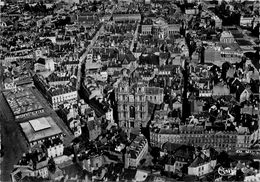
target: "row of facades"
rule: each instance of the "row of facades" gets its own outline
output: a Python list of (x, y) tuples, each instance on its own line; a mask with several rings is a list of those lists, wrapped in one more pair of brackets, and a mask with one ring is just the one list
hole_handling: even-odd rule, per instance
[(221, 131), (217, 132), (213, 131), (204, 131), (204, 130), (202, 126), (199, 130), (198, 127), (192, 127), (194, 128), (186, 129), (173, 130), (171, 129), (166, 130), (152, 129), (150, 131), (150, 142), (152, 146), (154, 146), (161, 147), (164, 143), (169, 142), (179, 144), (190, 144), (194, 146), (209, 147), (213, 147), (219, 150), (220, 151), (224, 150), (229, 151), (235, 151), (241, 149), (246, 149), (248, 148), (252, 145), (251, 140), (252, 136), (249, 134), (239, 134), (235, 131)]

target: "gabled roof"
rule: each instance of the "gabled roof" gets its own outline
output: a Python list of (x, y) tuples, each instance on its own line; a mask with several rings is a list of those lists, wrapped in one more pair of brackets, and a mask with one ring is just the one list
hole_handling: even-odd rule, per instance
[(241, 95), (246, 88), (245, 87), (238, 79), (236, 79), (232, 82), (232, 86), (237, 87), (236, 93), (239, 95)]
[(243, 86), (242, 82), (237, 79), (234, 79), (232, 82), (232, 86), (236, 87), (237, 86), (242, 87)]
[(131, 62), (135, 61), (136, 59), (132, 53), (130, 51), (129, 53), (123, 54), (119, 54), (118, 60), (123, 62), (123, 64), (129, 64)]
[(202, 165), (210, 161), (210, 158), (205, 155), (206, 154), (200, 153), (202, 154), (198, 155), (190, 165), (189, 167), (197, 167)]

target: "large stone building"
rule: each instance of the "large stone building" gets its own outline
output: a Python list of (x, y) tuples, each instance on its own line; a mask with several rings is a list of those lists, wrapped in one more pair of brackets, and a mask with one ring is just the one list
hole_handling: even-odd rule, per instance
[[(213, 147), (219, 150), (220, 151), (224, 150), (229, 151), (235, 151), (238, 146), (237, 143), (237, 136), (238, 138), (237, 132), (229, 131), (205, 131), (204, 126), (184, 125), (178, 128), (174, 129), (170, 128), (166, 128), (162, 126), (151, 127), (150, 132), (150, 142), (152, 146), (155, 146), (160, 147), (165, 143), (169, 141), (173, 143), (180, 144), (186, 143), (194, 146), (209, 147)], [(239, 147), (243, 143), (240, 139), (239, 142), (240, 140)]]
[(40, 90), (40, 91), (46, 98), (54, 110), (57, 110), (59, 106), (65, 103), (73, 103), (77, 100), (78, 96), (78, 93), (75, 86), (71, 84), (73, 82), (71, 82), (65, 86), (63, 85), (54, 85), (56, 84), (51, 85), (45, 81), (47, 80), (45, 79), (40, 75), (35, 74), (33, 77), (33, 78), (36, 88)]
[(129, 148), (127, 148), (127, 152), (125, 156), (125, 168), (132, 167), (137, 167), (139, 164), (141, 159), (147, 154), (148, 150), (148, 142), (146, 138), (141, 134), (135, 138), (131, 144)]
[(43, 117), (27, 121), (27, 122), (20, 123), (20, 127), (26, 139), (28, 146), (32, 147), (38, 144), (42, 144), (43, 142), (47, 140), (51, 140), (55, 139), (60, 138), (63, 136), (63, 132), (53, 119), (53, 118), (49, 116), (50, 117)]
[(116, 95), (118, 106), (118, 115), (119, 123), (120, 127), (129, 128), (137, 128), (141, 126), (139, 125), (145, 125), (148, 118), (147, 118), (149, 114), (148, 111), (148, 107), (149, 103), (157, 104), (161, 104), (163, 101), (164, 96), (163, 89), (158, 87), (149, 87), (148, 84), (143, 81), (141, 82), (133, 82), (133, 79), (127, 78), (125, 76), (119, 84), (117, 89), (116, 90)]
[(35, 93), (32, 88), (27, 88), (17, 87), (16, 89), (3, 92), (3, 96), (11, 110), (12, 113), (15, 120), (27, 119), (30, 118), (40, 115), (44, 113), (44, 107), (40, 101), (39, 103), (39, 99), (35, 94)]
[(141, 27), (142, 33), (146, 35), (149, 34), (159, 35), (159, 37), (163, 39), (169, 36), (170, 35), (179, 35), (180, 31), (180, 26), (181, 25), (169, 22), (168, 22), (162, 18), (159, 18), (155, 19), (145, 19), (144, 22)]

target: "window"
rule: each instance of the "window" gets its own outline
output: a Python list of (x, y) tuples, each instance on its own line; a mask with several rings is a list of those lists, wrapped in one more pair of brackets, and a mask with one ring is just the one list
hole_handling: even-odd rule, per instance
[(134, 122), (131, 122), (130, 124), (133, 129), (134, 127)]
[(129, 97), (129, 102), (134, 102), (134, 97), (135, 96), (131, 95)]
[(130, 106), (130, 118), (135, 118), (135, 110), (134, 106)]

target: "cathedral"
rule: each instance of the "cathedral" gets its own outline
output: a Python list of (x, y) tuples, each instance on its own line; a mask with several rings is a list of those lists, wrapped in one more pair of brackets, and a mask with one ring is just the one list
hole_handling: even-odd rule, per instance
[(141, 126), (145, 126), (148, 121), (150, 117), (151, 112), (149, 109), (149, 104), (162, 104), (164, 96), (163, 88), (157, 87), (149, 87), (148, 82), (144, 81), (138, 81), (134, 82), (131, 78), (124, 77), (117, 87), (116, 91), (116, 95), (118, 107), (118, 112), (119, 126), (125, 128), (138, 128)]

